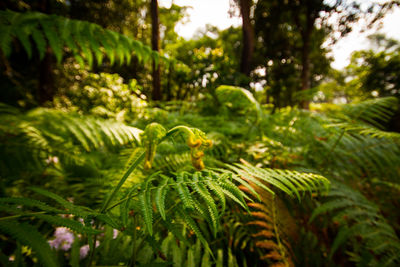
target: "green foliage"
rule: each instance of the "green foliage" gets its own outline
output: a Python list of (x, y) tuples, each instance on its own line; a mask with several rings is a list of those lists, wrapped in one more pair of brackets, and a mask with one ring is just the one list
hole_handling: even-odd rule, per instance
[(70, 19), (54, 15), (48, 15), (37, 12), (32, 12), (20, 13), (7, 10), (0, 12), (1, 29), (2, 35), (0, 46), (4, 54), (8, 57), (12, 50), (11, 45), (13, 38), (17, 38), (21, 43), (29, 58), (32, 56), (33, 47), (30, 41), (31, 35), (41, 59), (42, 59), (46, 52), (46, 45), (50, 46), (60, 64), (64, 53), (64, 47), (67, 47), (79, 64), (83, 65), (85, 62), (92, 67), (95, 58), (97, 64), (101, 64), (105, 54), (109, 58), (110, 64), (114, 64), (117, 59), (121, 65), (125, 62), (129, 64), (132, 58), (132, 51), (140, 61), (147, 61), (151, 59), (166, 59), (157, 53), (152, 51), (149, 47), (144, 45), (140, 42), (113, 31), (107, 30), (94, 23)]
[[(327, 197), (327, 201), (315, 209), (310, 220), (322, 214), (330, 213), (333, 218), (333, 221), (339, 225), (339, 229), (330, 251), (330, 258), (336, 252), (339, 247), (343, 245), (345, 241), (353, 240), (352, 247), (352, 260), (369, 266), (373, 266), (378, 264), (384, 266), (395, 266), (399, 264), (400, 241), (393, 228), (389, 225), (376, 206), (365, 198), (362, 194), (342, 184), (335, 184)], [(372, 254), (366, 258), (365, 255)]]
[[(1, 125), (0, 131), (1, 137), (8, 141), (1, 144), (1, 175), (14, 175), (18, 176), (18, 170), (43, 168), (52, 162), (57, 164), (59, 160), (63, 163), (74, 162), (76, 164), (84, 164), (85, 158), (78, 156), (84, 151), (89, 152), (106, 148), (110, 150), (126, 145), (138, 143), (139, 137), (141, 130), (123, 124), (118, 122), (99, 119), (91, 117), (83, 117), (77, 114), (63, 112), (54, 110), (44, 109), (39, 109), (33, 110), (25, 114), (13, 113), (10, 107), (4, 106), (3, 110), (0, 116), (4, 124)], [(15, 150), (11, 149), (16, 145), (21, 149)]]
[(56, 258), (48, 243), (38, 231), (35, 227), (25, 223), (18, 223), (11, 221), (0, 221), (0, 230), (4, 233), (9, 235), (16, 240), (22, 243), (31, 247), (35, 252), (40, 261), (43, 266), (52, 267), (59, 266), (56, 260)]
[[(65, 109), (81, 113), (94, 115), (105, 118), (112, 118), (121, 121), (127, 121), (142, 115), (144, 109), (147, 105), (144, 99), (145, 97), (141, 92), (142, 87), (138, 85), (137, 81), (133, 79), (125, 83), (123, 79), (117, 74), (102, 73), (98, 74), (88, 72), (87, 70), (77, 69), (71, 65), (65, 64), (66, 72), (65, 79), (60, 79), (59, 83), (60, 88), (52, 104), (53, 107), (59, 109)], [(79, 81), (74, 79), (79, 77)]]
[(239, 87), (227, 86), (228, 85), (223, 85), (218, 87), (215, 91), (218, 100), (221, 104), (227, 108), (234, 114), (245, 114), (249, 112), (254, 112), (257, 117), (261, 112), (259, 104), (255, 99), (253, 95), (247, 90)]
[[(175, 266), (186, 262), (197, 266), (202, 258), (212, 264), (242, 263), (251, 265), (256, 258), (262, 263), (290, 265), (295, 262), (296, 224), (310, 217), (298, 219), (316, 203), (311, 197), (322, 196), (312, 219), (328, 211), (333, 217), (325, 216), (323, 223), (334, 233), (337, 228), (329, 222), (339, 222), (339, 231), (335, 243), (321, 245), (336, 255), (344, 249), (351, 254), (351, 260), (359, 262), (396, 262), (397, 239), (395, 229), (381, 213), (379, 203), (373, 204), (357, 192), (357, 177), (364, 174), (366, 183), (376, 183), (379, 176), (381, 182), (395, 183), (396, 168), (387, 169), (398, 162), (398, 135), (384, 131), (384, 125), (393, 111), (394, 99), (383, 99), (338, 107), (324, 114), (312, 114), (292, 109), (283, 110), (272, 115), (260, 114), (259, 126), (267, 136), (259, 136), (258, 130), (240, 134), (247, 119), (239, 115), (224, 125), (224, 115), (199, 118), (192, 114), (170, 111), (162, 124), (148, 124), (144, 131), (118, 123), (112, 122), (119, 130), (112, 130), (107, 121), (88, 117), (42, 109), (25, 114), (6, 106), (2, 107), (2, 117), (28, 123), (53, 151), (57, 144), (76, 149), (83, 155), (106, 149), (112, 151), (122, 146), (127, 150), (115, 150), (124, 164), (116, 165), (102, 175), (111, 182), (102, 186), (111, 190), (105, 197), (100, 209), (72, 203), (53, 193), (39, 189), (33, 189), (42, 196), (40, 200), (32, 201), (28, 198), (0, 198), (3, 213), (19, 221), (37, 221), (49, 226), (54, 225), (67, 227), (87, 238), (94, 248), (94, 235), (106, 245), (107, 241), (97, 235), (101, 225), (123, 230), (119, 241), (125, 252), (119, 252), (122, 261), (146, 264), (174, 262)], [(142, 168), (149, 143), (156, 146), (152, 169)], [(105, 264), (114, 264), (116, 259), (102, 257), (103, 251), (110, 251), (101, 245), (92, 258)], [(199, 171), (193, 161), (198, 156), (204, 159), (205, 168)], [(214, 132), (208, 135), (196, 128), (191, 127), (190, 122), (201, 125), (205, 129)], [(122, 130), (133, 131), (131, 137), (117, 137)], [(382, 246), (383, 237), (390, 237), (392, 243)], [(344, 178), (355, 190), (344, 185), (338, 178)], [(75, 218), (85, 218), (85, 224), (78, 223)], [(57, 214), (69, 214), (69, 218), (61, 218)], [(88, 125), (88, 129), (77, 132), (84, 125)], [(248, 142), (244, 148), (242, 139), (246, 137)], [(335, 187), (328, 194), (330, 182)], [(64, 166), (65, 162), (60, 156), (60, 165)], [(358, 241), (359, 235), (363, 235), (361, 245)], [(95, 221), (94, 227), (90, 225), (90, 219)], [(302, 199), (301, 204), (291, 199)], [(43, 202), (43, 196), (52, 200)], [(55, 142), (63, 137), (64, 143)], [(211, 136), (214, 144), (211, 148)], [(372, 222), (366, 223), (365, 218)]]
[(148, 169), (150, 168), (155, 156), (158, 143), (165, 137), (166, 133), (167, 133), (165, 128), (161, 125), (157, 123), (152, 123), (147, 126), (142, 134), (142, 143), (146, 150), (145, 168)]
[[(170, 9), (161, 9), (164, 39), (161, 47), (172, 54), (174, 65), (163, 65), (166, 76), (162, 82), (166, 99), (190, 99), (195, 101), (146, 103), (144, 95), (149, 86), (148, 66), (137, 66), (139, 62), (167, 60), (141, 43), (109, 29), (114, 29), (146, 41), (145, 1), (106, 1), (112, 15), (116, 6), (135, 7), (137, 12), (121, 11), (124, 22), (136, 20), (136, 24), (117, 25), (97, 24), (34, 12), (0, 11), (0, 45), (7, 77), (12, 79), (15, 58), (27, 59), (17, 50), (24, 51), (29, 58), (43, 59), (51, 49), (59, 63), (66, 57), (63, 68), (56, 69), (58, 93), (50, 108), (37, 108), (24, 112), (0, 103), (0, 230), (2, 234), (0, 262), (7, 264), (15, 256), (15, 265), (129, 266), (292, 266), (297, 263), (307, 266), (330, 265), (349, 265), (351, 260), (360, 266), (395, 266), (399, 264), (398, 200), (391, 195), (398, 192), (400, 157), (399, 133), (387, 131), (387, 124), (395, 113), (396, 99), (389, 97), (342, 105), (318, 105), (319, 109), (311, 112), (281, 106), (294, 105), (301, 78), (298, 66), (304, 63), (300, 52), (306, 43), (304, 36), (305, 8), (292, 1), (284, 3), (284, 10), (278, 3), (259, 0), (254, 11), (259, 46), (252, 83), (266, 85), (267, 100), (275, 104), (271, 115), (270, 108), (261, 105), (250, 91), (237, 86), (249, 85), (250, 79), (237, 74), (241, 35), (239, 27), (221, 31), (208, 27), (205, 33), (219, 35), (216, 39), (208, 36), (188, 41), (178, 39), (173, 29), (184, 11), (173, 4)], [(318, 30), (313, 26), (309, 41), (310, 77), (311, 87), (318, 84), (329, 63), (320, 45), (326, 36), (325, 27)], [(50, 250), (47, 240), (56, 226), (71, 231), (75, 239), (70, 248)], [(72, 11), (78, 7), (94, 7), (87, 14), (91, 21), (99, 14), (94, 3), (75, 1), (71, 6), (71, 17), (83, 17)], [(80, 64), (94, 66), (97, 75), (78, 68), (70, 56)], [(315, 12), (326, 5), (319, 1), (306, 4)], [(116, 62), (131, 64), (123, 71), (112, 65)], [(90, 249), (88, 256), (80, 255), (82, 249)], [(134, 79), (125, 85), (121, 77)], [(104, 68), (122, 75), (104, 73)], [(346, 86), (345, 77), (340, 77), (342, 87)], [(395, 80), (393, 74), (387, 76), (392, 84)], [(117, 20), (105, 15), (104, 20)]]
[(322, 176), (317, 174), (296, 172), (296, 171), (272, 169), (264, 169), (255, 167), (247, 163), (246, 165), (238, 164), (228, 167), (233, 170), (235, 174), (245, 178), (249, 182), (253, 183), (273, 194), (275, 193), (269, 188), (259, 181), (260, 180), (286, 193), (290, 196), (296, 196), (300, 201), (300, 193), (304, 194), (307, 191), (311, 193), (325, 192), (329, 191), (329, 180)]

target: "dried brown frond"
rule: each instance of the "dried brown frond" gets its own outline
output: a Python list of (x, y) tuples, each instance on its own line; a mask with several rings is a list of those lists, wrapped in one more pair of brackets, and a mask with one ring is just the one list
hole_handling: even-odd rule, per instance
[(252, 225), (257, 226), (261, 228), (264, 228), (268, 230), (272, 230), (273, 228), (273, 226), (263, 221), (253, 221), (249, 222), (245, 225)]
[(263, 237), (268, 239), (273, 237), (275, 236), (273, 232), (267, 230), (263, 230), (257, 233), (252, 235), (254, 237)]
[(272, 250), (277, 249), (275, 250), (279, 249), (278, 245), (274, 242), (270, 240), (264, 240), (260, 241), (257, 241), (255, 244), (256, 247), (264, 249)]
[(257, 218), (268, 222), (272, 222), (272, 218), (269, 216), (264, 212), (251, 212), (251, 214), (252, 216)]
[(274, 250), (275, 251), (272, 251), (266, 255), (263, 256), (259, 259), (264, 260), (269, 259), (279, 261), (283, 259), (283, 258), (279, 252)]
[(263, 211), (265, 211), (269, 210), (266, 206), (260, 203), (247, 203), (247, 204), (249, 207)]

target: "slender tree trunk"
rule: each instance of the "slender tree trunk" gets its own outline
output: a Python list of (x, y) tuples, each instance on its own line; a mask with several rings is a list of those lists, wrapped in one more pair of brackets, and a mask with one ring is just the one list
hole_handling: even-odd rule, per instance
[[(303, 42), (301, 54), (302, 63), (301, 80), (301, 91), (305, 92), (303, 91), (310, 89), (310, 58), (311, 40), (311, 36), (313, 31), (315, 18), (308, 7), (307, 10), (306, 19), (306, 23), (301, 33)], [(309, 110), (309, 99), (302, 99), (300, 104), (301, 108)]]
[[(42, 105), (48, 101), (52, 101), (56, 92), (55, 90), (53, 72), (53, 54), (51, 48), (47, 46), (45, 55), (39, 66), (39, 81), (37, 95), (38, 104)], [(42, 0), (40, 3), (40, 8), (41, 12), (49, 14), (51, 9), (49, 0)]]
[(166, 89), (166, 95), (167, 101), (171, 101), (172, 99), (171, 83), (172, 73), (172, 64), (169, 64), (168, 73)]
[[(301, 82), (301, 91), (309, 90), (310, 86), (310, 61), (309, 57), (310, 47), (310, 33), (312, 32), (308, 32), (304, 35), (303, 39), (302, 56), (302, 61)], [(309, 101), (306, 99), (302, 99), (301, 102), (301, 107), (304, 109), (309, 109)]]
[(242, 56), (241, 54), (240, 72), (241, 72), (249, 77), (251, 70), (251, 66), (254, 49), (254, 30), (250, 18), (250, 9), (252, 0), (239, 0), (239, 4), (242, 18), (242, 23), (243, 43)]
[[(159, 52), (159, 38), (160, 40), (159, 31), (159, 22), (158, 1), (156, 0), (151, 0), (151, 8), (152, 30), (152, 35), (151, 39), (152, 47), (153, 50)], [(160, 69), (160, 65), (156, 65), (154, 60), (153, 63), (153, 80), (152, 82), (153, 86), (152, 99), (155, 100), (160, 100), (162, 99), (161, 90)]]
[(48, 101), (52, 101), (54, 97), (55, 93), (53, 72), (52, 68), (53, 62), (53, 55), (50, 47), (47, 47), (45, 55), (41, 63), (40, 62), (39, 77), (38, 100), (39, 104), (42, 105), (46, 102)]

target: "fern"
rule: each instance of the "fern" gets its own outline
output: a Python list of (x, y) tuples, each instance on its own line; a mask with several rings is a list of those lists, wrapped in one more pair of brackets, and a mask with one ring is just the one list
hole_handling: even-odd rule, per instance
[(169, 181), (168, 177), (164, 176), (163, 177), (164, 181), (161, 185), (157, 190), (155, 201), (157, 208), (160, 213), (160, 214), (164, 221), (166, 220), (165, 205), (165, 199), (167, 194), (169, 190), (169, 187), (167, 186)]
[(152, 177), (146, 181), (144, 187), (143, 193), (139, 195), (139, 199), (141, 207), (142, 214), (146, 228), (150, 235), (151, 237), (153, 234), (153, 213), (152, 204), (151, 193), (149, 187)]
[(11, 43), (13, 38), (17, 38), (21, 43), (29, 58), (32, 56), (32, 44), (29, 40), (31, 36), (42, 60), (46, 51), (46, 43), (50, 46), (56, 57), (58, 62), (61, 62), (65, 46), (72, 50), (74, 56), (78, 62), (83, 63), (83, 58), (92, 67), (94, 54), (98, 65), (103, 62), (103, 53), (109, 57), (111, 64), (114, 64), (115, 59), (119, 60), (120, 64), (131, 62), (131, 55), (133, 51), (140, 60), (146, 61), (152, 59), (158, 64), (159, 60), (167, 61), (166, 57), (160, 55), (141, 43), (123, 35), (109, 30), (106, 30), (95, 24), (83, 21), (74, 20), (54, 15), (48, 15), (37, 12), (33, 12), (19, 13), (8, 10), (0, 12), (0, 27), (2, 34), (0, 44), (0, 48), (7, 57), (11, 54)]
[[(320, 175), (309, 173), (302, 173), (295, 171), (260, 168), (255, 167), (248, 163), (244, 164), (246, 165), (240, 164), (233, 165), (228, 166), (232, 171), (231, 175), (240, 175), (249, 182), (253, 183), (258, 186), (271, 193), (276, 194), (262, 182), (265, 182), (273, 186), (291, 196), (295, 195), (300, 201), (300, 194), (308, 191), (311, 193), (321, 193), (329, 190), (329, 181), (324, 177)], [(250, 187), (245, 185), (245, 186), (251, 190)]]
[(387, 122), (393, 115), (396, 110), (397, 105), (398, 101), (396, 97), (385, 97), (381, 98), (373, 99), (357, 103), (344, 105), (343, 104), (342, 109), (345, 115), (352, 119), (365, 122), (380, 129), (384, 129), (383, 124)]
[(32, 216), (45, 221), (54, 225), (66, 227), (78, 233), (85, 234), (98, 234), (103, 232), (100, 230), (94, 229), (90, 227), (85, 226), (81, 223), (70, 219), (66, 219), (61, 217), (48, 215), (44, 214), (36, 214)]
[(86, 217), (94, 214), (95, 212), (86, 207), (80, 206), (75, 205), (59, 196), (58, 195), (40, 188), (36, 188), (32, 187), (30, 189), (35, 192), (39, 194), (49, 198), (57, 202), (58, 203), (72, 214), (73, 214), (80, 217), (86, 218)]
[(8, 140), (0, 145), (1, 169), (0, 174), (6, 176), (18, 176), (18, 170), (28, 169), (32, 171), (40, 172), (41, 169), (48, 165), (48, 159), (56, 156), (63, 163), (67, 163), (72, 162), (76, 165), (83, 165), (87, 164), (81, 148), (88, 152), (104, 149), (105, 148), (111, 150), (126, 145), (134, 145), (139, 143), (141, 130), (123, 124), (118, 122), (96, 119), (89, 117), (83, 117), (76, 114), (66, 113), (48, 109), (37, 109), (25, 114), (18, 113), (11, 107), (3, 105), (0, 114), (0, 118), (4, 123), (0, 128), (0, 138)]
[(59, 266), (55, 256), (48, 243), (43, 237), (36, 229), (37, 228), (27, 224), (23, 223), (0, 221), (0, 230), (5, 234), (9, 235), (16, 240), (32, 248), (35, 252), (41, 263), (45, 266), (52, 267)]
[(185, 211), (180, 208), (178, 208), (177, 212), (179, 216), (188, 226), (196, 235), (197, 237), (206, 249), (208, 251), (212, 254), (212, 252), (210, 248), (209, 247), (208, 243), (203, 234), (196, 223), (193, 219), (193, 218), (188, 215)]
[(218, 213), (217, 207), (212, 196), (211, 195), (208, 191), (206, 187), (202, 184), (200, 180), (201, 174), (197, 172), (193, 174), (193, 184), (191, 184), (193, 187), (194, 191), (196, 191), (203, 199), (208, 207), (211, 216), (213, 220), (213, 224), (216, 224), (216, 221), (219, 216)]
[[(256, 264), (258, 266), (260, 261), (264, 264), (283, 266), (292, 266), (292, 258), (290, 246), (288, 242), (290, 232), (295, 232), (296, 227), (293, 225), (292, 218), (282, 205), (278, 206), (274, 196), (260, 188), (256, 189), (261, 196), (262, 203), (249, 202), (248, 204), (251, 210), (250, 214), (244, 214), (236, 212), (232, 212), (224, 224), (226, 230), (229, 237), (229, 245), (236, 254), (241, 254), (242, 250), (244, 259), (247, 265)], [(245, 187), (241, 187), (246, 191), (248, 191)], [(247, 256), (253, 254), (255, 256)], [(259, 259), (256, 262), (255, 258)]]
[(25, 207), (29, 207), (36, 208), (40, 209), (41, 211), (58, 213), (62, 213), (64, 211), (50, 206), (43, 202), (34, 199), (24, 198), (0, 198), (0, 203), (5, 204), (14, 204), (21, 205)]
[(314, 220), (318, 216), (325, 213), (334, 213), (334, 221), (338, 223), (340, 227), (335, 240), (332, 245), (330, 256), (332, 257), (336, 250), (346, 242), (351, 246), (353, 239), (361, 240), (362, 244), (361, 249), (354, 245), (355, 253), (361, 257), (365, 251), (371, 251), (373, 256), (369, 261), (368, 265), (375, 265), (378, 263), (383, 266), (395, 266), (400, 263), (400, 241), (393, 229), (386, 221), (380, 213), (378, 208), (370, 202), (360, 193), (342, 184), (335, 183), (331, 191), (327, 197), (327, 201), (315, 209), (310, 220)]
[(176, 188), (183, 205), (187, 210), (193, 210), (194, 208), (193, 200), (189, 192), (189, 190), (185, 184), (184, 175), (184, 173), (181, 173), (177, 175), (176, 184)]

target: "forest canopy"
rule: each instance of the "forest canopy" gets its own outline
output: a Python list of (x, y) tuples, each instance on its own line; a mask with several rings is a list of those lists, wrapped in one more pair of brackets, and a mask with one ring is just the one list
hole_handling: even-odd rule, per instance
[(362, 23), (366, 29), (376, 29), (389, 12), (398, 10), (400, 1), (246, 0), (230, 0), (229, 15), (239, 17), (242, 25), (220, 29), (214, 25), (206, 25), (189, 39), (180, 36), (177, 26), (188, 21), (190, 6), (181, 6), (172, 1), (171, 6), (162, 6), (158, 0), (44, 0), (36, 1), (4, 0), (0, 5), (0, 266), (282, 266), (400, 266), (400, 110), (400, 42), (378, 31), (368, 36), (369, 49), (355, 49), (347, 66), (340, 70), (332, 68), (332, 47)]

